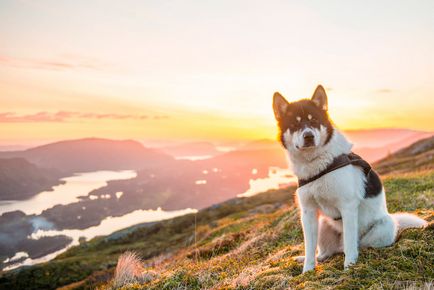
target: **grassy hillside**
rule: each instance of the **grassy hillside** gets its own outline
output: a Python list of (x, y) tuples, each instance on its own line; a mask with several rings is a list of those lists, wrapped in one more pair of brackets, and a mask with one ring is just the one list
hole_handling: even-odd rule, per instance
[[(195, 215), (189, 215), (162, 222), (138, 225), (133, 228), (115, 233), (107, 237), (101, 237), (73, 248), (50, 262), (25, 269), (4, 273), (0, 278), (0, 289), (52, 289), (63, 286), (67, 289), (109, 288), (118, 256), (125, 251), (135, 251), (144, 261), (145, 269), (140, 281), (124, 288), (147, 289), (198, 289), (209, 288), (251, 289), (322, 288), (352, 289), (365, 288), (402, 288), (408, 286), (421, 286), (434, 280), (434, 270), (432, 266), (434, 259), (434, 225), (424, 229), (405, 230), (395, 245), (381, 249), (361, 249), (359, 263), (348, 271), (343, 271), (343, 255), (336, 256), (321, 264), (315, 272), (301, 274), (302, 266), (293, 261), (292, 257), (303, 253), (303, 240), (296, 207), (293, 202), (294, 187), (281, 190), (271, 191), (253, 197), (233, 199), (201, 211)], [(429, 221), (434, 221), (434, 164), (432, 160), (420, 170), (416, 166), (412, 172), (390, 172), (383, 178), (390, 212), (407, 211), (416, 213)]]
[(396, 173), (401, 172), (411, 172), (417, 170), (422, 170), (433, 169), (434, 159), (434, 136), (430, 137), (416, 142), (410, 146), (400, 150), (394, 154), (391, 155), (377, 162), (375, 165), (376, 170), (381, 174), (386, 174), (392, 172)]
[[(399, 242), (391, 247), (380, 249), (362, 249), (359, 263), (349, 271), (343, 271), (343, 255), (339, 255), (320, 265), (316, 272), (301, 275), (302, 266), (293, 261), (292, 257), (303, 253), (302, 234), (296, 209), (291, 199), (273, 202), (270, 197), (291, 194), (293, 189), (280, 191), (270, 192), (257, 197), (265, 202), (255, 208), (247, 209), (238, 208), (231, 213), (210, 223), (199, 222), (197, 226), (197, 244), (191, 236), (185, 240), (179, 236), (178, 244), (190, 244), (178, 251), (169, 251), (146, 261), (147, 267), (142, 281), (129, 287), (140, 289), (176, 289), (233, 288), (240, 289), (325, 288), (355, 289), (361, 287), (378, 287), (393, 288), (408, 283), (419, 286), (434, 279), (434, 271), (432, 264), (434, 257), (434, 234), (433, 227), (423, 230), (408, 230), (402, 233)], [(386, 178), (385, 185), (389, 192), (388, 197), (390, 211), (412, 211), (429, 220), (434, 220), (434, 172), (425, 172)], [(153, 247), (149, 244), (141, 244), (135, 250), (146, 259), (146, 252), (141, 251), (141, 247)], [(110, 287), (109, 283), (101, 286), (102, 289)], [(158, 233), (144, 236), (153, 237), (162, 233)], [(192, 226), (187, 232), (193, 232)], [(148, 242), (147, 238), (142, 241)]]

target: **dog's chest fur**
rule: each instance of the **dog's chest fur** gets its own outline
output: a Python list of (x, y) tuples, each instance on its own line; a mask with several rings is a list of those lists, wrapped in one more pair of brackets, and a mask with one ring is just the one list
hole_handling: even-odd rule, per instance
[(363, 172), (355, 166), (350, 165), (331, 172), (312, 182), (298, 189), (298, 194), (299, 198), (302, 203), (316, 205), (321, 210), (323, 214), (332, 218), (337, 219), (341, 217), (340, 210), (346, 205), (363, 200), (364, 190), (364, 181), (365, 181)]
[(332, 198), (329, 197), (331, 196), (327, 196), (324, 194), (316, 194), (315, 196), (314, 194), (314, 199), (318, 205), (323, 214), (329, 217), (334, 219), (338, 219), (342, 217), (339, 210), (336, 206), (336, 199)]

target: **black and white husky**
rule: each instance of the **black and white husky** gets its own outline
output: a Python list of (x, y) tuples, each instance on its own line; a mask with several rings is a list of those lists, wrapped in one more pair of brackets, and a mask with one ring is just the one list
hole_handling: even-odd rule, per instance
[[(305, 256), (297, 257), (297, 261), (304, 262), (303, 273), (315, 268), (316, 260), (322, 261), (337, 253), (343, 252), (345, 256), (344, 267), (347, 268), (358, 261), (358, 247), (384, 247), (393, 244), (397, 237), (398, 230), (411, 227), (422, 227), (426, 225), (426, 221), (414, 215), (404, 213), (396, 214), (389, 214), (387, 209), (385, 193), (378, 175), (372, 170), (367, 162), (351, 152), (352, 145), (333, 125), (327, 113), (328, 107), (327, 94), (320, 84), (316, 89), (311, 99), (305, 99), (290, 103), (280, 94), (276, 92), (273, 99), (273, 107), (280, 131), (280, 139), (288, 154), (293, 171), (300, 181), (296, 194), (301, 213), (301, 218), (304, 236)], [(318, 256), (314, 254), (318, 245)]]

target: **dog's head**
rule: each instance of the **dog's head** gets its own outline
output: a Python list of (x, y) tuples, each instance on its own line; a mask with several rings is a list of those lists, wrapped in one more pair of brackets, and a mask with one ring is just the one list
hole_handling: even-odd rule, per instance
[(273, 98), (273, 106), (274, 112), (280, 131), (280, 139), (283, 146), (290, 152), (304, 154), (302, 153), (311, 154), (315, 151), (328, 143), (333, 133), (333, 126), (327, 114), (328, 106), (327, 96), (323, 87), (320, 84), (316, 89), (311, 99), (305, 99), (291, 103), (286, 100), (280, 93), (276, 92)]

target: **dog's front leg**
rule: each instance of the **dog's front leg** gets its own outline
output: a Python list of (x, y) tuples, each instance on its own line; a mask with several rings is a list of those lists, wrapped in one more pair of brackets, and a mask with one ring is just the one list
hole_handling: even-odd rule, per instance
[(347, 269), (351, 265), (356, 263), (358, 258), (358, 209), (356, 206), (352, 206), (346, 208), (341, 211), (342, 216), (343, 228), (343, 238), (345, 259), (344, 262), (344, 268)]
[(318, 235), (318, 228), (317, 209), (312, 207), (308, 207), (302, 209), (301, 217), (303, 229), (305, 250), (305, 257), (304, 262), (303, 273), (315, 269), (316, 259), (315, 255), (316, 251)]

